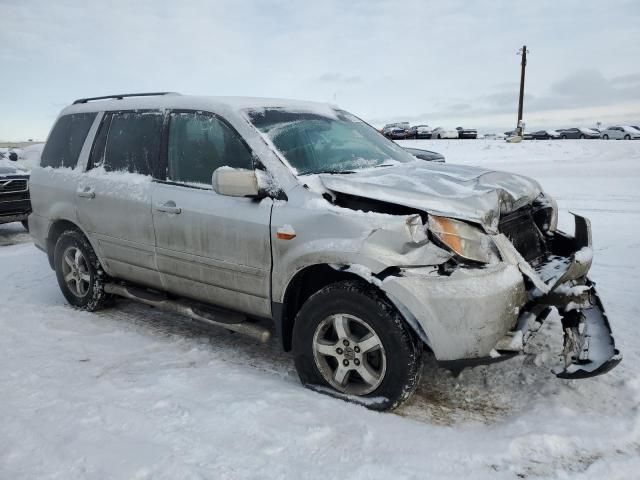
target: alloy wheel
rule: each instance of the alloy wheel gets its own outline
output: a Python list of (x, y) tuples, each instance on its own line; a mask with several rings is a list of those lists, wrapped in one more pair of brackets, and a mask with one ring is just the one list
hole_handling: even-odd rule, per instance
[(90, 275), (87, 261), (81, 250), (73, 246), (69, 246), (64, 252), (62, 262), (62, 273), (67, 286), (73, 295), (80, 298), (86, 296), (89, 290), (90, 284)]
[(382, 382), (385, 376), (387, 364), (386, 354), (380, 338), (366, 322), (354, 316), (346, 314), (335, 314), (327, 317), (318, 324), (313, 337), (313, 353), (315, 364), (326, 382), (340, 392), (353, 395), (365, 395), (375, 390)]

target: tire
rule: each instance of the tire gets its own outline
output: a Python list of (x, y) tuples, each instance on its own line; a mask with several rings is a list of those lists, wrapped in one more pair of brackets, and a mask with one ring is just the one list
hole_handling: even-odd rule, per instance
[(630, 134), (629, 136), (628, 134), (624, 136), (625, 141), (626, 140), (630, 140), (631, 139)]
[(567, 136), (566, 135), (562, 135), (561, 138), (562, 140), (566, 140), (567, 138)]
[[(348, 280), (329, 285), (311, 296), (304, 304), (297, 315), (293, 332), (293, 351), (296, 368), (301, 381), (307, 388), (332, 394), (337, 397), (357, 403), (374, 410), (385, 410), (394, 409), (410, 397), (418, 385), (422, 366), (422, 347), (399, 313), (375, 288), (363, 282)], [(366, 339), (369, 350), (359, 349)], [(346, 324), (340, 334), (335, 326)], [(340, 383), (335, 377), (345, 379)]]
[(605, 134), (605, 135), (602, 136), (603, 140), (608, 140), (609, 138), (609, 136)]
[(580, 137), (580, 139), (585, 139), (585, 135), (583, 134), (581, 134)]
[(92, 247), (84, 235), (76, 230), (67, 230), (61, 234), (56, 243), (54, 253), (54, 263), (56, 275), (60, 289), (67, 300), (71, 305), (82, 310), (96, 311), (111, 303), (112, 297), (104, 291), (104, 285), (107, 277)]
[(27, 221), (26, 219), (21, 221), (22, 226), (24, 227), (27, 232), (29, 232), (29, 228), (28, 219)]

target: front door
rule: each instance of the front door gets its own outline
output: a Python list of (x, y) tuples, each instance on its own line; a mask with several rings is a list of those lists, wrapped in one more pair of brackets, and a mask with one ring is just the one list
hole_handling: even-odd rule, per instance
[(151, 200), (152, 170), (158, 159), (164, 114), (158, 111), (132, 112), (114, 112), (105, 114), (92, 149), (86, 171), (77, 187), (77, 209), (80, 222), (94, 241), (102, 257), (106, 271), (113, 276), (157, 288), (161, 287), (160, 276), (156, 268), (154, 255), (155, 241), (151, 212)]
[(234, 168), (253, 168), (253, 157), (249, 148), (233, 128), (220, 118), (210, 113), (187, 111), (171, 112), (169, 119), (166, 160), (166, 180), (154, 182), (152, 194), (153, 217), (156, 239), (156, 259), (165, 289), (173, 293), (260, 316), (270, 316), (270, 286), (271, 250), (269, 230), (272, 202), (269, 198), (259, 201), (249, 198), (228, 197), (216, 194), (211, 187), (212, 172), (223, 165)]

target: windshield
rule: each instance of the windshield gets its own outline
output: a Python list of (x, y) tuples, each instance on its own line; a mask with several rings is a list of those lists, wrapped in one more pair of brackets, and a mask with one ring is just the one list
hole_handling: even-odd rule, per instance
[(349, 113), (341, 110), (334, 110), (336, 116), (331, 116), (325, 113), (288, 111), (282, 108), (269, 108), (261, 110), (248, 110), (249, 120), (259, 131), (268, 136), (278, 150), (299, 175), (323, 173), (346, 173), (356, 170), (401, 162), (406, 163), (414, 161), (413, 157), (396, 144), (386, 138), (373, 128)]

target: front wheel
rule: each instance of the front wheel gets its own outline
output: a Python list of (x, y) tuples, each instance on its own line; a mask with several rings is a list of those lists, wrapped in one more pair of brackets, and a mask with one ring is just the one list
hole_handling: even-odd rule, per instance
[(421, 360), (422, 348), (400, 314), (379, 292), (369, 285), (356, 281), (342, 281), (328, 286), (311, 296), (305, 303), (298, 314), (294, 325), (293, 338), (293, 350), (296, 368), (303, 384), (309, 388), (330, 393), (338, 397), (358, 403), (375, 410), (393, 409), (409, 398), (417, 386), (422, 365)]
[(605, 134), (602, 138), (605, 140), (608, 140), (609, 138), (609, 136)]
[(54, 254), (54, 262), (56, 274), (60, 289), (67, 300), (72, 306), (85, 310), (94, 311), (103, 307), (113, 298), (103, 290), (106, 276), (94, 251), (90, 244), (83, 234), (76, 230), (69, 230), (62, 233), (56, 243)]
[[(562, 140), (566, 140), (567, 138), (567, 136), (566, 135), (562, 135), (561, 138)], [(583, 138), (582, 136), (581, 138)]]
[(624, 138), (626, 140), (630, 140), (631, 136), (630, 138), (630, 135), (625, 135)]
[(585, 135), (583, 134), (581, 134), (580, 137), (580, 139), (585, 139)]
[(22, 220), (21, 223), (24, 228), (28, 233), (29, 231), (29, 227), (28, 220), (24, 219), (26, 220)]

